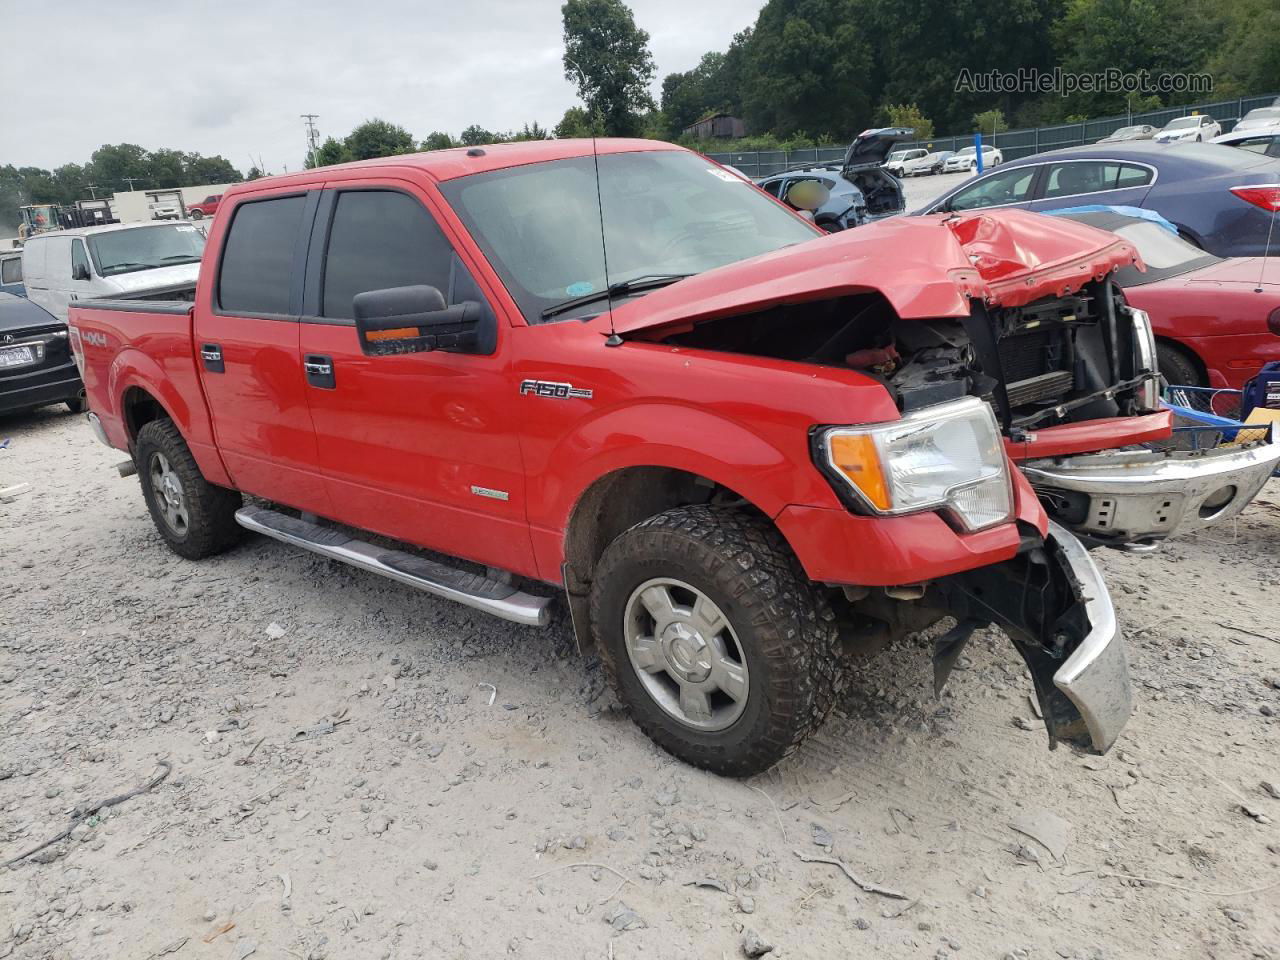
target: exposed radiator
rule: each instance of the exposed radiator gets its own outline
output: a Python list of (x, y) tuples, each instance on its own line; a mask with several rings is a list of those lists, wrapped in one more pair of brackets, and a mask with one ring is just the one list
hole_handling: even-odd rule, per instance
[(1053, 371), (1022, 380), (1006, 383), (1006, 391), (1011, 406), (1016, 407), (1032, 402), (1056, 399), (1068, 393), (1073, 385), (1073, 375), (1068, 371)]

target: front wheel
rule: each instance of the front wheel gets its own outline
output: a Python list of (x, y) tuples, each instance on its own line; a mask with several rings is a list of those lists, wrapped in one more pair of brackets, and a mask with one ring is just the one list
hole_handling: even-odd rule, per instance
[(594, 575), (590, 615), (602, 661), (614, 691), (642, 730), (660, 746), (687, 763), (731, 776), (748, 776), (764, 771), (791, 752), (827, 715), (843, 683), (835, 618), (825, 596), (808, 581), (780, 534), (766, 520), (723, 508), (695, 506), (670, 509), (625, 531), (608, 546)]
[(224, 551), (238, 541), (243, 532), (235, 520), (235, 513), (243, 501), (238, 493), (209, 483), (203, 476), (180, 432), (171, 420), (156, 420), (145, 424), (138, 433), (134, 456), (144, 498), (157, 529), (172, 551), (187, 559), (196, 560)]

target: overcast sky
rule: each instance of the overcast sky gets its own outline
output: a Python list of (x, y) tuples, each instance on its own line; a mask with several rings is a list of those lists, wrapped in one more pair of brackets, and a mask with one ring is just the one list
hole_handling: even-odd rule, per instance
[[(317, 113), (321, 136), (342, 136), (363, 120), (377, 115), (406, 127), (418, 140), (437, 128), (456, 135), (473, 122), (491, 130), (509, 130), (534, 119), (550, 129), (577, 97), (563, 76), (560, 0), (155, 0), (0, 0), (5, 35), (25, 42), (5, 45), (4, 60), (13, 69), (0, 130), (0, 162), (51, 168), (67, 162), (83, 163), (100, 144), (123, 142), (223, 155), (244, 173), (260, 155), (270, 173), (299, 167), (306, 150), (301, 113)], [(664, 74), (693, 67), (706, 50), (724, 50), (735, 33), (754, 22), (761, 0), (630, 0), (639, 25), (648, 31), (658, 70), (654, 93)]]

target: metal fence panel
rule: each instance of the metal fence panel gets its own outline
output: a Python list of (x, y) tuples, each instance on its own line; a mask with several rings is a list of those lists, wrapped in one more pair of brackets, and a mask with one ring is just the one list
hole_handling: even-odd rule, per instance
[[(983, 139), (1000, 149), (1006, 161), (1046, 151), (1093, 143), (1124, 126), (1146, 124), (1159, 128), (1174, 119), (1194, 113), (1208, 114), (1221, 124), (1224, 132), (1229, 132), (1237, 120), (1250, 110), (1270, 105), (1280, 100), (1276, 93), (1175, 107), (1137, 114), (1091, 119), (1083, 122), (1036, 128), (1003, 131)], [(735, 166), (751, 177), (758, 178), (799, 167), (818, 165), (839, 165), (843, 160), (845, 147), (819, 147), (788, 152), (780, 150), (709, 154), (716, 161)], [(922, 147), (934, 151), (955, 151), (974, 143), (972, 134), (936, 137), (928, 141), (915, 141), (897, 145), (898, 149)]]

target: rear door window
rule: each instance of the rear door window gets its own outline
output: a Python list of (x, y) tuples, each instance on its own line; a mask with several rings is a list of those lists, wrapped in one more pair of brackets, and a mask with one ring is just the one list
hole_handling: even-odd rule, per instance
[(13, 257), (0, 261), (0, 282), (7, 284), (19, 283), (23, 280), (22, 269), (22, 261), (21, 257)]
[(352, 298), (365, 291), (424, 284), (437, 288), (447, 299), (453, 249), (429, 212), (412, 196), (392, 190), (362, 190), (340, 192), (335, 206), (323, 268), (322, 315), (329, 318), (352, 319)]
[(290, 314), (292, 273), (295, 248), (306, 202), (305, 196), (298, 195), (243, 203), (236, 207), (223, 251), (217, 291), (219, 308), (224, 313), (256, 315), (286, 315)]

